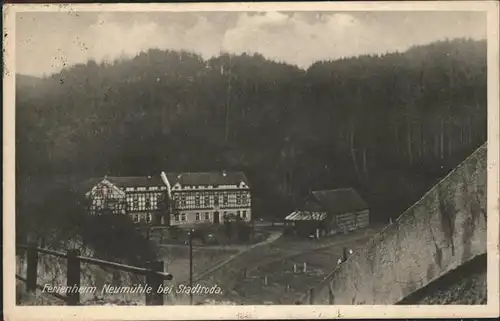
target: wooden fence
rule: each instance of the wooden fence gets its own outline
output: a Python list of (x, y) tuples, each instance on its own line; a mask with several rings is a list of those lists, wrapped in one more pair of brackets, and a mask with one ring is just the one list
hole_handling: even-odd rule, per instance
[[(16, 274), (16, 278), (26, 283), (26, 290), (33, 293), (37, 289), (43, 289), (43, 286), (37, 284), (38, 258), (39, 253), (55, 256), (61, 258), (67, 259), (67, 287), (80, 289), (81, 267), (81, 262), (103, 267), (107, 267), (122, 271), (133, 273), (137, 275), (142, 275), (146, 277), (146, 284), (153, 290), (145, 294), (146, 300), (146, 305), (163, 305), (163, 294), (159, 290), (162, 285), (164, 280), (173, 280), (173, 275), (163, 272), (164, 266), (163, 261), (154, 261), (146, 262), (146, 268), (136, 267), (98, 259), (80, 256), (80, 250), (69, 250), (65, 253), (47, 249), (39, 248), (35, 246), (17, 245), (16, 248), (26, 250), (27, 258), (26, 278)], [(79, 291), (72, 291), (64, 295), (53, 293), (50, 294), (66, 302), (67, 305), (80, 305), (80, 295)]]

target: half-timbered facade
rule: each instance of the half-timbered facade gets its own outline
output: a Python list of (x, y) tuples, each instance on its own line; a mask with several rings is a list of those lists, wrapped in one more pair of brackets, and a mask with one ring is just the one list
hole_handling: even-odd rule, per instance
[(152, 177), (105, 177), (101, 179), (91, 179), (86, 183), (88, 187), (86, 195), (89, 200), (89, 212), (94, 215), (109, 211), (115, 214), (125, 214), (130, 216), (134, 222), (158, 225), (185, 225), (209, 223), (221, 224), (226, 220), (238, 217), (242, 220), (251, 221), (251, 191), (245, 174), (241, 172), (205, 172), (203, 173), (162, 173), (158, 176)]
[(115, 214), (126, 214), (130, 216), (134, 222), (160, 225), (169, 224), (166, 208), (167, 187), (163, 182), (160, 177), (106, 177), (100, 180), (92, 179), (95, 183), (86, 195), (89, 200), (89, 212), (92, 214), (98, 214), (105, 211), (110, 211)]
[(209, 223), (219, 224), (223, 223), (225, 219), (229, 219), (237, 217), (245, 221), (251, 221), (251, 190), (245, 174), (241, 172), (203, 172), (201, 173), (171, 173), (165, 175), (171, 188), (171, 195), (173, 203), (173, 207), (170, 219), (171, 225), (175, 225)]

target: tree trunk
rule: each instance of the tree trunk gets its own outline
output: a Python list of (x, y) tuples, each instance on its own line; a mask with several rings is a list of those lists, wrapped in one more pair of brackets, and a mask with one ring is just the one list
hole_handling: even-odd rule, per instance
[(363, 159), (363, 171), (366, 178), (368, 178), (368, 172), (367, 163), (366, 150), (366, 146), (363, 150), (363, 155), (362, 153)]
[(450, 120), (448, 120), (448, 157), (452, 157), (451, 156), (453, 152), (453, 131), (453, 122)]
[(354, 146), (355, 132), (355, 130), (354, 121), (351, 121), (350, 141), (350, 150), (351, 156), (356, 174), (358, 178), (359, 179), (360, 179), (360, 175), (359, 170), (357, 163), (356, 154), (356, 150)]
[(229, 137), (229, 129), (230, 131), (229, 122), (230, 107), (231, 83), (231, 75), (229, 72), (229, 78), (227, 90), (226, 101), (225, 130), (225, 134), (224, 139), (225, 143), (228, 143)]
[(468, 117), (468, 125), (467, 130), (468, 128), (467, 139), (467, 144), (469, 147), (472, 143), (472, 121), (471, 117)]
[(435, 159), (439, 159), (439, 146), (440, 148), (439, 139), (439, 134), (434, 134), (433, 136), (434, 144), (433, 148), (434, 154)]
[(396, 154), (398, 157), (400, 153), (399, 148), (399, 136), (398, 123), (396, 122), (394, 129), (395, 127), (395, 144)]
[(413, 160), (412, 141), (412, 127), (411, 120), (410, 122), (407, 118), (407, 143), (408, 159), (411, 166), (413, 164)]
[(464, 131), (462, 126), (460, 126), (460, 146), (461, 148), (464, 143)]
[(440, 127), (439, 144), (439, 155), (440, 159), (444, 159), (444, 121), (441, 117), (440, 119)]
[(423, 120), (420, 120), (419, 128), (420, 130), (420, 156), (421, 160), (425, 160), (425, 134), (424, 129)]

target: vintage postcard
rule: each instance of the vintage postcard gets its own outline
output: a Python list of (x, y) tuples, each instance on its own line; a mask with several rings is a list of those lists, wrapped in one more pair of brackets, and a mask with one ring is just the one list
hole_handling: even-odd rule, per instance
[(4, 307), (8, 320), (55, 319), (120, 320), (370, 318), (461, 317), (496, 317), (499, 312), (498, 183), (499, 91), (498, 3), (493, 1), (445, 2), (122, 4), (4, 5), (4, 195)]

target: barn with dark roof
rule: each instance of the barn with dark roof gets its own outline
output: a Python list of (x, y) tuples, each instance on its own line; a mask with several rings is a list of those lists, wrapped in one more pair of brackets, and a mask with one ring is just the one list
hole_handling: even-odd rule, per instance
[(299, 234), (308, 236), (313, 235), (317, 237), (328, 234), (333, 234), (341, 232), (347, 232), (369, 226), (369, 209), (368, 205), (362, 197), (352, 188), (342, 188), (340, 189), (313, 191), (305, 199), (302, 207), (293, 212), (285, 218), (285, 221), (293, 223), (295, 227), (295, 231)]

